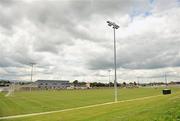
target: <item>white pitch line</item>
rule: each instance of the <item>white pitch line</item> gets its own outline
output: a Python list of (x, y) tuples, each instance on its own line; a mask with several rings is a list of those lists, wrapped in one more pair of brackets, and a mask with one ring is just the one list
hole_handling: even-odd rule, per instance
[(110, 102), (99, 104), (92, 105), (79, 107), (75, 108), (64, 109), (55, 111), (42, 112), (38, 113), (25, 114), (19, 115), (10, 116), (0, 117), (0, 120), (7, 119), (19, 118), (33, 116), (43, 115), (48, 114), (62, 112), (70, 111), (75, 110), (88, 108), (100, 106), (112, 104), (118, 103), (129, 102), (134, 101), (147, 99), (157, 97), (162, 96), (164, 95), (154, 95), (156, 96), (151, 96), (139, 98), (132, 99), (128, 100), (124, 100), (115, 102)]

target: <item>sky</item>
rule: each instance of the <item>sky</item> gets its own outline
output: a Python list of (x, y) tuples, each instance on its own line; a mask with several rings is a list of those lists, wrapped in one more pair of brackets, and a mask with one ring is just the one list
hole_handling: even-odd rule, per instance
[(106, 21), (113, 21), (121, 27), (116, 30), (117, 54), (117, 81), (122, 83), (124, 81), (128, 82), (132, 81), (147, 82), (164, 81), (164, 76), (166, 73), (168, 81), (180, 81), (180, 0), (0, 0), (0, 79), (6, 79), (30, 81), (30, 76), (31, 68), (30, 63), (35, 63), (33, 81), (40, 79), (49, 79), (76, 80), (90, 82), (96, 81), (103, 82), (108, 82), (109, 76), (108, 70), (111, 70), (110, 75), (110, 80), (114, 81), (113, 29), (107, 25)]

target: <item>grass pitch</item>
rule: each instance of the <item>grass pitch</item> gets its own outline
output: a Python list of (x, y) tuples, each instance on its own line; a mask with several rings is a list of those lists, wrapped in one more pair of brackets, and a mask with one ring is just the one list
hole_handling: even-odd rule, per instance
[[(154, 98), (135, 101), (119, 103), (108, 105), (94, 107), (62, 112), (37, 116), (13, 119), (9, 119), (9, 121), (67, 121), (71, 120), (86, 121), (134, 121), (154, 121), (175, 120), (180, 120), (180, 88), (172, 88), (172, 91), (174, 94), (166, 96), (154, 97)], [(113, 101), (113, 95), (114, 89), (95, 89), (93, 90), (73, 90), (51, 91), (16, 92), (13, 96), (8, 97), (4, 97), (1, 93), (0, 100), (0, 116), (4, 116), (31, 113), (65, 109), (83, 106), (96, 104), (100, 103), (111, 102)], [(140, 88), (136, 89), (118, 89), (118, 100), (124, 100), (161, 94), (162, 89), (146, 88)]]

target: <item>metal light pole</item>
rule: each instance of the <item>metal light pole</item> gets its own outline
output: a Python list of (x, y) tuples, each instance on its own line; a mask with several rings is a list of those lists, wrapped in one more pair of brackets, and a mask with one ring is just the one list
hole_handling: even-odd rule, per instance
[(167, 78), (166, 71), (164, 75), (165, 79), (166, 87), (167, 89), (168, 83), (167, 82)]
[(140, 85), (140, 77), (138, 75), (137, 79), (137, 83), (139, 87)]
[(114, 71), (115, 69), (114, 73), (115, 71), (114, 84), (115, 93), (114, 96), (114, 101), (117, 102), (117, 81), (116, 68), (116, 43), (115, 34), (115, 30), (119, 28), (119, 27), (116, 23), (109, 21), (107, 21), (108, 25), (113, 27), (114, 33)]
[[(36, 63), (30, 63), (31, 67), (31, 84), (33, 80), (33, 68)], [(30, 90), (31, 92), (31, 88), (30, 86)]]
[(111, 70), (110, 69), (108, 70), (109, 74), (109, 88), (110, 86), (110, 74)]
[(36, 63), (30, 63), (31, 67), (31, 83), (33, 79), (33, 68), (35, 64)]

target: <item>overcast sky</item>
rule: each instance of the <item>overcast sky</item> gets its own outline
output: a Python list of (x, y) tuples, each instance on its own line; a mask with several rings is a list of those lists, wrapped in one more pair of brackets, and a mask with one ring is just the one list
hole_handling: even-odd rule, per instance
[(97, 81), (108, 82), (108, 70), (111, 69), (111, 80), (112, 82), (114, 73), (113, 68), (113, 29), (108, 26), (106, 21), (109, 20), (117, 23), (120, 27), (116, 32), (117, 48), (117, 64), (118, 68), (117, 72), (118, 76), (118, 82), (133, 80), (137, 81), (138, 76), (140, 81), (146, 82), (151, 81), (163, 80), (164, 73), (167, 73), (168, 80), (180, 80), (180, 0), (0, 0), (0, 79), (30, 80), (30, 67), (29, 63), (33, 62), (37, 63), (34, 69), (35, 74), (33, 80), (34, 81), (38, 79), (56, 79), (90, 81), (88, 82)]

